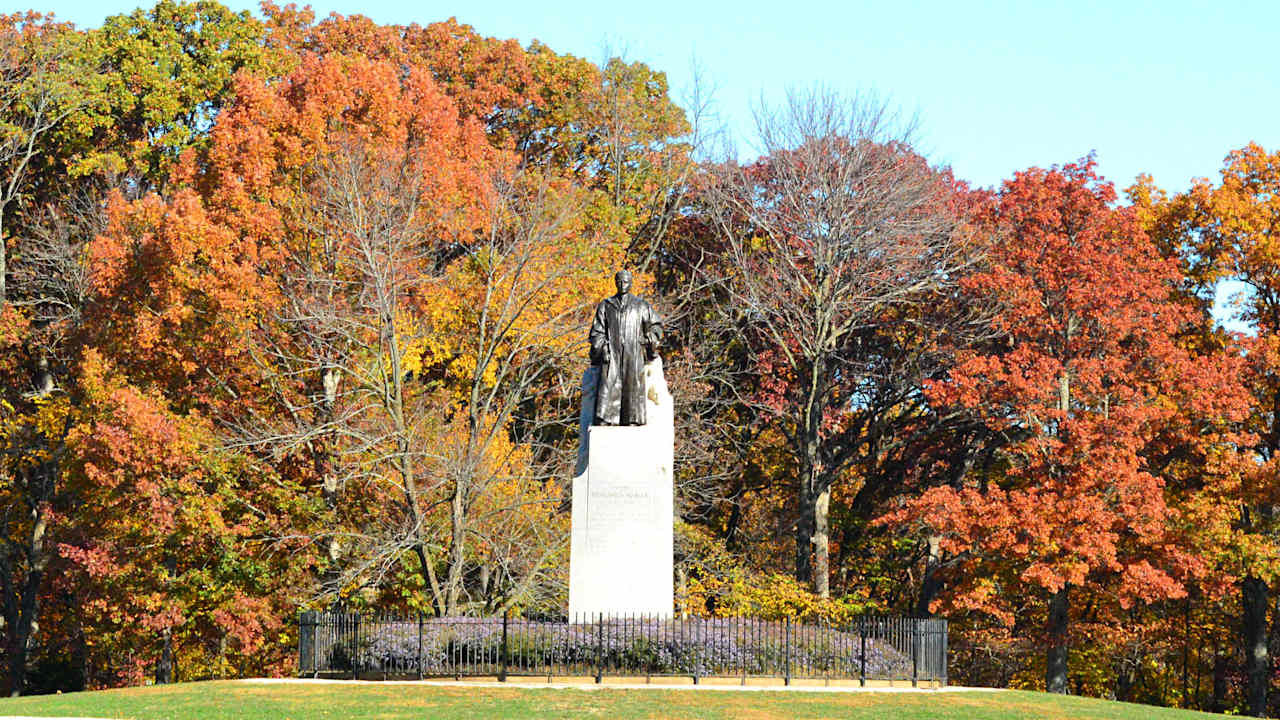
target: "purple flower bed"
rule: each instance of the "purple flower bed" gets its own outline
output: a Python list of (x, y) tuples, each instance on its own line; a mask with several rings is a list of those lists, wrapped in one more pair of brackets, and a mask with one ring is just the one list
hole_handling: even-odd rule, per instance
[[(634, 619), (578, 624), (511, 619), (507, 629), (507, 670), (514, 674), (592, 675), (601, 665), (607, 674), (731, 675), (783, 676), (789, 660), (792, 676), (858, 677), (862, 668), (861, 641), (858, 632), (800, 624), (792, 625), (789, 643), (783, 623), (733, 619), (646, 620)], [(363, 621), (359, 630), (358, 659), (361, 672), (416, 673), (427, 675), (496, 675), (502, 663), (503, 631), (501, 618), (433, 618), (422, 621), (420, 644), (418, 620)], [(865, 672), (869, 678), (906, 677), (911, 674), (911, 659), (887, 642), (869, 637), (866, 641)], [(328, 647), (319, 648), (321, 669), (350, 671), (354, 632), (337, 635)]]

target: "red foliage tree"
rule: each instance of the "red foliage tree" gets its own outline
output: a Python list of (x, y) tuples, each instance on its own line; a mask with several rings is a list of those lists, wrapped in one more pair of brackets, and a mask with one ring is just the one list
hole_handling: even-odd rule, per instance
[(1144, 453), (1185, 411), (1222, 412), (1239, 395), (1230, 388), (1230, 374), (1217, 359), (1194, 356), (1178, 342), (1179, 329), (1192, 320), (1192, 310), (1172, 294), (1179, 277), (1175, 262), (1160, 257), (1131, 208), (1117, 208), (1114, 187), (1096, 176), (1092, 158), (1051, 170), (1031, 169), (1006, 182), (984, 220), (996, 238), (987, 267), (962, 281), (967, 292), (995, 299), (1000, 309), (993, 321), (1002, 338), (988, 349), (963, 351), (948, 378), (927, 389), (937, 403), (966, 407), (1007, 440), (995, 473), (970, 477), (959, 485), (931, 489), (889, 519), (917, 523), (940, 535), (943, 550), (964, 560), (945, 603), (952, 611), (988, 613), (1011, 627), (1028, 603), (1040, 598), (1045, 604), (1046, 688), (1053, 692), (1067, 692), (1067, 655), (1073, 590), (1083, 595), (1104, 589), (1117, 607), (1184, 595), (1183, 579), (1200, 569), (1200, 561), (1177, 541), (1178, 511), (1167, 502), (1165, 484)]

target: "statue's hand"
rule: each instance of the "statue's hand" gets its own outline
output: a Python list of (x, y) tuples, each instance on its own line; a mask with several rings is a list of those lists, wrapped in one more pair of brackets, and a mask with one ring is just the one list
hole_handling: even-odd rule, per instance
[(648, 342), (644, 345), (646, 361), (654, 361), (658, 356), (658, 343), (654, 342)]
[(600, 365), (609, 364), (612, 359), (612, 354), (610, 345), (606, 342), (599, 345), (593, 345), (590, 351), (590, 359), (593, 365)]

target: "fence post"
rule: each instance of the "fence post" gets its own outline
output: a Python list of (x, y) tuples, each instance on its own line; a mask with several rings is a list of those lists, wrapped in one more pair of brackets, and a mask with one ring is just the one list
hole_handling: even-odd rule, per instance
[(866, 686), (866, 655), (867, 633), (867, 624), (865, 618), (859, 618), (860, 664), (859, 680), (861, 688)]
[(948, 683), (948, 646), (949, 642), (948, 623), (945, 619), (940, 621), (941, 643), (940, 657), (941, 667), (941, 687), (947, 687)]
[(508, 638), (509, 611), (504, 611), (502, 629), (501, 668), (500, 666), (499, 682), (506, 682), (507, 678), (509, 649)]
[(642, 614), (641, 627), (641, 631), (644, 636), (644, 643), (646, 650), (645, 668), (646, 670), (646, 684), (652, 683), (652, 676), (654, 668), (654, 659), (656, 655), (654, 635), (660, 633), (660, 627), (655, 621), (651, 624), (645, 620), (650, 617)]
[(919, 651), (920, 642), (921, 620), (917, 618), (911, 618), (911, 625), (912, 630), (911, 643), (912, 675), (911, 681), (913, 689), (918, 687)]
[[(312, 656), (313, 678), (318, 678), (319, 672), (319, 653), (318, 649), (320, 632), (319, 633), (320, 618), (325, 616), (328, 626), (332, 624), (331, 617), (326, 613), (323, 614), (319, 611), (312, 611), (312, 615), (314, 622), (312, 632), (313, 645), (312, 646)], [(225, 643), (225, 635), (223, 640)]]
[(351, 657), (353, 680), (358, 680), (359, 666), (359, 642), (360, 616), (359, 612), (355, 612), (353, 618), (352, 652)]
[(699, 630), (702, 626), (700, 622), (694, 626), (694, 639), (693, 646), (698, 649), (694, 656), (694, 660), (692, 666), (693, 684), (698, 685), (700, 680), (699, 673), (699, 663), (702, 658), (702, 653), (705, 652), (705, 645), (699, 642)]
[(936, 618), (932, 621), (931, 626), (934, 638), (931, 649), (928, 651), (932, 657), (930, 674), (933, 688), (940, 687), (939, 682), (942, 671), (942, 663), (939, 656), (941, 651), (943, 638), (940, 630), (941, 624)]
[[(554, 657), (554, 650), (560, 643), (560, 638), (553, 636), (549, 645), (546, 641), (544, 636), (543, 649), (542, 651), (547, 664), (547, 681), (549, 685), (552, 681)], [(571, 624), (575, 616), (566, 615), (566, 627)]]
[(596, 684), (601, 684), (603, 679), (603, 612), (597, 614), (597, 645), (596, 649), (597, 669), (595, 680)]
[(833, 652), (830, 648), (835, 638), (833, 631), (833, 627), (829, 620), (823, 619), (819, 627), (819, 631), (822, 636), (822, 646), (825, 653), (829, 653), (828, 657), (823, 659), (824, 666), (823, 671), (825, 676), (824, 681), (825, 686), (829, 687), (832, 675), (836, 671), (835, 667), (838, 662)]
[(785, 673), (784, 684), (788, 686), (791, 684), (791, 618), (787, 616), (785, 626), (785, 648), (784, 652), (785, 662)]
[[(304, 674), (306, 669), (306, 655), (305, 651), (306, 647), (307, 625), (307, 611), (300, 611), (298, 614), (298, 626), (299, 630), (298, 637), (298, 648), (299, 670), (300, 675)], [(311, 667), (314, 671), (314, 662)], [(312, 644), (314, 645), (314, 639)]]
[(417, 611), (417, 616), (417, 676), (419, 680), (423, 679), (424, 675), (422, 651), (423, 645), (423, 616), (421, 611)]

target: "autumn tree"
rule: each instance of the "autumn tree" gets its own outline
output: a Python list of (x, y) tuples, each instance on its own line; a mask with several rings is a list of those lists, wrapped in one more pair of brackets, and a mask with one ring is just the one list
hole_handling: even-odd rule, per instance
[[(66, 462), (75, 459), (65, 442), (74, 425), (68, 403), (81, 404), (76, 368), (86, 346), (81, 317), (92, 293), (87, 248), (94, 235), (105, 228), (105, 186), (121, 185), (101, 175), (145, 177), (147, 183), (161, 186), (179, 152), (199, 143), (226, 92), (231, 71), (212, 48), (225, 43), (243, 49), (247, 43), (234, 39), (230, 13), (210, 2), (180, 7), (161, 3), (146, 21), (141, 11), (130, 18), (109, 18), (103, 30), (85, 33), (33, 13), (5, 16), (0, 36), (4, 80), (0, 111), (0, 161), (4, 168), (0, 207), (0, 300), (9, 299), (25, 327), (19, 354), (28, 378), (11, 378), (9, 402), (15, 413), (9, 441), (25, 438), (24, 445), (10, 447), (21, 463), (40, 459), (29, 471), (38, 471), (42, 480), (18, 483), (28, 505), (32, 519), (21, 562), (5, 563), (6, 578), (23, 587), (9, 626), (13, 643), (26, 647), (40, 611), (38, 597), (47, 590), (44, 580), (65, 526), (50, 528), (43, 519), (55, 500), (66, 496)], [(185, 22), (194, 59), (157, 62), (161, 47), (174, 48), (175, 27)], [(37, 415), (50, 413), (53, 406), (62, 407), (63, 428), (58, 432), (17, 432), (18, 427), (38, 428)], [(26, 653), (14, 648), (11, 687), (20, 692)], [(186, 128), (161, 143), (153, 143), (172, 122)], [(162, 146), (169, 148), (166, 162), (142, 157)], [(124, 104), (138, 108), (135, 122), (124, 122)], [(167, 94), (151, 92), (163, 76), (169, 81)], [(184, 69), (193, 76), (171, 78), (166, 74)], [(17, 543), (20, 534), (12, 527), (6, 538)], [(260, 45), (250, 37), (247, 44), (262, 53)], [(239, 18), (241, 28), (249, 25), (246, 16)]]
[[(247, 508), (274, 512), (269, 488), (250, 488), (244, 467), (230, 472), (223, 456), (210, 452), (213, 435), (207, 418), (218, 414), (219, 376), (235, 380), (230, 368), (243, 367), (244, 310), (255, 307), (255, 291), (233, 258), (242, 250), (227, 233), (215, 230), (190, 194), (178, 198), (168, 211), (156, 197), (131, 202), (118, 195), (106, 210), (100, 196), (87, 198), (77, 214), (74, 204), (52, 208), (20, 238), (15, 290), (17, 303), (30, 320), (25, 339), (50, 361), (6, 420), (6, 441), (23, 440), (5, 474), (10, 509), (28, 508), (5, 526), (7, 544), (27, 538), (22, 554), (7, 557), (5, 585), (14, 590), (10, 643), (41, 618), (61, 618), (70, 637), (93, 635), (93, 650), (81, 643), (78, 671), (90, 685), (140, 680), (143, 668), (155, 664), (159, 681), (175, 679), (176, 657), (193, 650), (191, 632), (203, 615), (203, 635), (246, 630), (241, 649), (270, 662), (259, 645), (276, 612), (262, 597), (272, 583), (251, 590), (236, 573), (260, 561), (250, 541), (258, 518), (246, 518)], [(14, 652), (11, 688), (20, 692), (26, 655)], [(42, 645), (51, 644), (55, 623), (40, 621)], [(226, 575), (206, 572), (213, 561)], [(8, 581), (23, 581), (22, 593)]]
[(93, 68), (84, 51), (84, 37), (69, 26), (34, 12), (0, 16), (0, 302), (6, 300), (7, 248), (13, 228), (6, 224), (20, 200), (29, 193), (32, 182), (49, 179), (46, 173), (32, 174), (32, 167), (41, 165), (47, 139), (65, 119), (91, 100)]
[[(11, 153), (9, 187), (22, 198), (20, 230), (4, 242), (13, 248), (9, 292), (26, 324), (21, 350), (30, 380), (9, 386), (22, 401), (63, 408), (61, 432), (24, 435), (34, 445), (19, 449), (18, 457), (40, 460), (44, 481), (26, 486), (41, 489), (47, 500), (75, 496), (88, 503), (88, 494), (106, 489), (80, 484), (82, 467), (73, 440), (98, 407), (85, 393), (83, 363), (91, 350), (132, 367), (130, 391), (144, 386), (171, 399), (179, 416), (195, 409), (210, 412), (205, 375), (192, 382), (193, 361), (206, 346), (197, 341), (182, 349), (135, 342), (119, 343), (112, 330), (139, 331), (131, 311), (155, 312), (153, 330), (177, 320), (163, 311), (192, 298), (169, 284), (167, 297), (157, 297), (165, 283), (152, 268), (137, 267), (118, 276), (107, 271), (109, 253), (91, 252), (94, 236), (106, 229), (106, 188), (119, 188), (127, 202), (149, 188), (163, 187), (183, 151), (198, 150), (228, 91), (232, 72), (254, 63), (238, 53), (265, 54), (247, 16), (234, 16), (212, 2), (182, 6), (162, 3), (150, 14), (111, 18), (101, 30), (82, 33), (33, 15), (10, 18), (5, 37), (21, 42), (6, 58), (16, 62), (9, 106), (10, 139), (26, 142), (22, 153)], [(45, 526), (44, 560), (28, 557), (29, 579), (39, 580), (51, 561), (73, 575), (77, 566), (57, 548), (74, 542), (75, 525), (61, 512), (48, 516), (61, 522)], [(116, 235), (119, 249), (132, 244), (135, 259), (146, 258), (158, 245)], [(109, 280), (117, 280), (152, 298), (150, 303), (115, 295)], [(38, 426), (20, 403), (13, 427)], [(191, 351), (177, 365), (163, 363), (164, 354)], [(49, 584), (35, 581), (32, 591), (38, 595), (49, 593)], [(177, 271), (184, 250), (166, 255)], [(66, 617), (89, 623), (89, 614), (62, 613)], [(54, 595), (89, 602), (82, 594), (59, 592)], [(131, 228), (143, 233), (156, 226), (140, 223)], [(10, 626), (17, 632), (26, 625), (18, 621)], [(134, 207), (135, 219), (147, 214)], [(223, 279), (245, 279), (232, 273)]]
[(92, 98), (93, 68), (85, 59), (83, 37), (70, 27), (34, 12), (0, 16), (0, 315), (8, 361), (0, 395), (0, 441), (4, 458), (0, 476), (0, 492), (5, 496), (0, 531), (0, 587), (3, 597), (7, 684), (11, 693), (22, 694), (26, 685), (26, 668), (40, 614), (45, 582), (56, 553), (55, 534), (48, 532), (66, 492), (61, 480), (72, 413), (65, 387), (55, 387), (54, 369), (67, 363), (65, 336), (75, 330), (84, 301), (84, 274), (76, 253), (95, 224), (91, 213), (98, 208), (72, 208), (32, 191), (66, 176), (47, 159), (51, 139), (64, 129), (66, 121)]
[(1276, 518), (1277, 496), (1276, 465), (1280, 447), (1280, 375), (1277, 371), (1280, 325), (1280, 278), (1274, 259), (1280, 235), (1280, 156), (1254, 143), (1228, 154), (1217, 185), (1198, 178), (1187, 191), (1169, 197), (1152, 186), (1149, 179), (1130, 190), (1145, 213), (1151, 233), (1182, 266), (1190, 290), (1209, 306), (1224, 280), (1244, 285), (1235, 316), (1254, 331), (1238, 340), (1247, 363), (1241, 378), (1252, 397), (1252, 412), (1244, 428), (1253, 440), (1244, 446), (1249, 461), (1233, 483), (1217, 489), (1217, 517), (1231, 519), (1219, 537), (1219, 568), (1226, 578), (1237, 582), (1240, 606), (1240, 639), (1244, 652), (1247, 679), (1246, 708), (1250, 714), (1261, 716), (1268, 712), (1268, 690), (1272, 675), (1270, 640), (1274, 619), (1267, 619), (1275, 584), (1278, 553)]
[[(430, 577), (437, 567), (424, 542), (427, 484), (439, 479), (424, 476), (422, 455), (433, 443), (421, 435), (440, 423), (432, 397), (412, 384), (409, 353), (431, 328), (411, 323), (430, 279), (456, 239), (475, 228), (484, 206), (484, 182), (496, 159), (475, 122), (460, 122), (451, 102), (422, 70), (402, 77), (390, 63), (336, 55), (309, 58), (282, 84), (272, 87), (247, 77), (241, 82), (240, 100), (215, 130), (212, 176), (214, 202), (224, 208), (230, 223), (257, 232), (260, 218), (270, 218), (284, 250), (278, 281), (286, 310), (271, 326), (256, 334), (263, 350), (259, 362), (271, 383), (284, 382), (275, 410), (286, 425), (269, 436), (280, 453), (310, 455), (328, 505), (333, 506), (347, 483), (393, 501), (388, 534), (418, 556), (419, 571)], [(280, 192), (293, 181), (301, 191)], [(423, 583), (439, 592), (438, 580)], [(286, 369), (283, 379), (272, 368)]]
[(150, 8), (107, 17), (102, 26), (84, 33), (97, 73), (98, 91), (94, 106), (82, 112), (83, 137), (72, 138), (70, 169), (77, 176), (91, 173), (128, 177), (138, 193), (165, 190), (174, 171), (185, 153), (187, 163), (202, 162), (209, 143), (210, 132), (220, 113), (233, 96), (234, 77), (241, 72), (276, 78), (297, 60), (266, 42), (267, 27), (247, 11), (237, 13), (214, 1), (179, 2), (161, 0)]
[(692, 153), (705, 132), (705, 90), (689, 104), (692, 117), (672, 100), (666, 74), (641, 63), (610, 55), (599, 63), (557, 52), (536, 41), (524, 49), (515, 41), (485, 37), (455, 19), (424, 25), (379, 25), (361, 15), (332, 15), (317, 22), (312, 11), (266, 4), (270, 42), (302, 52), (352, 54), (423, 68), (455, 103), (461, 116), (479, 121), (493, 146), (515, 152), (525, 166), (572, 179), (593, 191), (584, 214), (593, 220), (593, 230), (608, 234), (625, 233), (631, 237), (630, 253), (640, 270), (648, 270), (687, 189), (686, 182), (695, 165)]
[(762, 385), (753, 402), (775, 419), (795, 465), (795, 575), (825, 597), (830, 592), (829, 514), (831, 486), (859, 452), (858, 431), (869, 361), (859, 344), (862, 335), (884, 323), (890, 310), (922, 301), (926, 292), (952, 280), (967, 258), (957, 218), (946, 202), (947, 180), (910, 148), (908, 135), (880, 103), (816, 93), (791, 95), (781, 110), (762, 112), (757, 119), (763, 158), (745, 167), (730, 162), (721, 169), (711, 194), (712, 221), (730, 260), (724, 283), (727, 308), (740, 317)]
[(329, 592), (375, 587), (409, 567), (435, 613), (455, 613), (478, 602), (493, 609), (524, 597), (564, 545), (555, 515), (564, 460), (563, 431), (544, 438), (542, 426), (566, 425), (566, 374), (576, 363), (588, 299), (603, 291), (598, 265), (621, 262), (620, 242), (583, 229), (584, 189), (536, 170), (517, 170), (515, 157), (486, 144), (479, 122), (462, 116), (425, 70), (402, 77), (390, 62), (335, 54), (308, 57), (281, 87), (247, 84), (217, 130), (212, 154), (214, 201), (229, 212), (229, 221), (258, 234), (262, 218), (273, 218), (284, 241), (282, 263), (273, 271), (283, 304), (255, 333), (259, 368), (274, 398), (262, 417), (233, 418), (242, 445), (286, 463), (307, 457), (305, 477), (318, 484), (331, 519), (319, 533), (333, 570)]
[(1115, 208), (1115, 190), (1094, 174), (1092, 159), (1046, 171), (1034, 168), (1005, 183), (986, 221), (1005, 239), (993, 249), (990, 264), (962, 281), (966, 291), (996, 298), (1000, 311), (994, 322), (1004, 341), (988, 348), (964, 351), (948, 378), (929, 389), (939, 403), (956, 403), (978, 411), (988, 427), (1003, 438), (998, 472), (972, 475), (962, 485), (930, 489), (898, 515), (939, 534), (943, 551), (965, 557), (964, 581), (949, 591), (952, 612), (987, 612), (1009, 625), (1015, 621), (1011, 599), (1036, 592), (1048, 600), (1044, 606), (1045, 687), (1052, 692), (1067, 692), (1071, 597), (1105, 586), (1121, 606), (1183, 596), (1186, 567), (1193, 565), (1172, 535), (1180, 523), (1166, 500), (1165, 485), (1143, 453), (1177, 413), (1177, 403), (1212, 415), (1232, 393), (1221, 393), (1229, 374), (1211, 362), (1194, 358), (1176, 341), (1180, 328), (1191, 319), (1187, 307), (1172, 298), (1178, 277), (1176, 265), (1158, 254), (1129, 208)]
[[(264, 473), (217, 449), (214, 421), (251, 380), (245, 338), (269, 293), (253, 266), (258, 256), (252, 241), (216, 223), (195, 194), (185, 190), (166, 201), (153, 195), (130, 201), (117, 192), (106, 208), (107, 226), (90, 238), (79, 256), (88, 268), (89, 291), (64, 389), (75, 410), (68, 432), (65, 483), (87, 515), (57, 528), (58, 550), (67, 584), (58, 586), (78, 605), (78, 617), (95, 635), (93, 684), (139, 681), (150, 668), (161, 683), (210, 667), (236, 653), (265, 669), (280, 658), (260, 645), (279, 624), (275, 617), (289, 596), (274, 583), (296, 577), (293, 566), (272, 566), (260, 541), (270, 525), (294, 499), (282, 484), (262, 481)], [(235, 638), (228, 646), (211, 647), (209, 640)]]
[[(150, 10), (108, 17), (101, 28), (84, 32), (35, 13), (5, 15), (1, 35), (4, 95), (0, 99), (0, 167), (4, 168), (0, 192), (0, 223), (12, 217), (20, 197), (34, 210), (57, 201), (68, 183), (96, 176), (112, 178), (129, 177), (135, 191), (163, 187), (183, 152), (200, 153), (219, 110), (230, 95), (232, 76), (243, 69), (270, 75), (284, 66), (284, 55), (263, 43), (264, 26), (246, 13), (235, 14), (215, 2), (177, 3), (161, 2)], [(4, 295), (4, 272), (0, 272), (0, 297)], [(0, 251), (0, 271), (4, 269), (6, 254)]]

